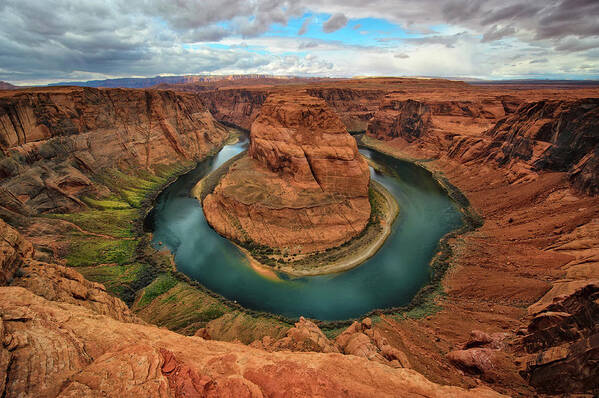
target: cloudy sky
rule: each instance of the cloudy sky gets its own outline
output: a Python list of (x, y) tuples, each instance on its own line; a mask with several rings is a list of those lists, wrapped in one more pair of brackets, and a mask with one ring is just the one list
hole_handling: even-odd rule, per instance
[(542, 78), (599, 79), (599, 0), (493, 0), (487, 1), (465, 0), (295, 0), (0, 0), (0, 79), (17, 84), (42, 84), (61, 81), (190, 74), (236, 74), (253, 73), (312, 76), (347, 76), (380, 75), (469, 77), (493, 79)]

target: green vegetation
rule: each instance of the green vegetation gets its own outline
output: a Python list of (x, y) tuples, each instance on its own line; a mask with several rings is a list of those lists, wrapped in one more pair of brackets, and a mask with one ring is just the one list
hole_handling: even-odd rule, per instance
[[(196, 164), (193, 160), (169, 165), (154, 165), (151, 170), (138, 169), (112, 168), (95, 171), (92, 178), (97, 185), (108, 187), (108, 192), (97, 195), (90, 195), (81, 199), (90, 209), (72, 214), (50, 214), (42, 217), (64, 220), (75, 225), (65, 233), (65, 257), (69, 266), (75, 267), (88, 280), (102, 283), (111, 294), (120, 298), (144, 320), (187, 334), (192, 334), (207, 323), (241, 307), (234, 303), (230, 303), (180, 274), (173, 272), (172, 260), (169, 255), (158, 252), (150, 245), (151, 237), (142, 230), (143, 220), (154, 199), (163, 188), (176, 177), (192, 169)], [(0, 154), (0, 172), (10, 175), (18, 173), (19, 163), (30, 161), (16, 152), (14, 159)], [(69, 140), (55, 139), (45, 144), (43, 154), (49, 156), (63, 153), (69, 144)], [(270, 315), (260, 315), (259, 329), (270, 330), (275, 324), (284, 331), (288, 326)], [(208, 181), (211, 186), (219, 181), (220, 175), (215, 175)], [(232, 141), (239, 139), (239, 134), (233, 131), (229, 137)], [(246, 326), (254, 328), (253, 322), (248, 322)], [(247, 317), (254, 321), (256, 314)]]
[(119, 209), (91, 210), (85, 212), (66, 214), (51, 214), (47, 216), (68, 221), (74, 223), (84, 230), (96, 234), (106, 235), (110, 237), (118, 237), (125, 238), (134, 236), (132, 220), (136, 218), (138, 213), (136, 209), (128, 208), (123, 208)]
[(439, 286), (438, 288), (434, 289), (434, 291), (425, 296), (423, 300), (417, 305), (408, 311), (402, 313), (395, 316), (396, 319), (420, 319), (425, 318), (436, 313), (441, 310), (442, 310), (442, 306), (439, 304), (446, 295)]
[(175, 286), (178, 282), (170, 273), (162, 274), (157, 278), (149, 285), (143, 289), (139, 302), (137, 304), (137, 308), (142, 308), (149, 304), (156, 298), (161, 295), (165, 293)]
[(87, 237), (72, 235), (69, 241), (69, 250), (66, 257), (67, 265), (75, 267), (85, 266), (97, 264), (106, 264), (115, 263), (121, 265), (132, 262), (137, 244), (134, 240), (120, 240), (105, 238)]
[(232, 310), (217, 298), (213, 297), (203, 290), (174, 278), (171, 274), (166, 273), (161, 275), (142, 291), (140, 299), (136, 301), (132, 308), (142, 318), (157, 325), (186, 334), (192, 334), (198, 329), (205, 326), (207, 322), (218, 318)]
[(132, 207), (126, 202), (117, 197), (113, 196), (112, 197), (104, 199), (83, 198), (83, 202), (87, 204), (89, 207), (101, 210), (114, 209), (129, 209)]
[(148, 285), (156, 276), (156, 271), (147, 264), (137, 262), (126, 265), (115, 265), (97, 266), (81, 267), (77, 269), (86, 279), (104, 284), (108, 292), (118, 297), (130, 306), (136, 298), (137, 291)]
[(333, 340), (337, 337), (349, 326), (344, 324), (343, 326), (331, 329), (323, 328), (322, 329), (323, 332), (328, 339)]

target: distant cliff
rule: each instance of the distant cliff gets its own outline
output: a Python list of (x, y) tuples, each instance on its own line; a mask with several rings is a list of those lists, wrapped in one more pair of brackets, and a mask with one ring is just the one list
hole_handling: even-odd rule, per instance
[(167, 165), (182, 160), (198, 160), (224, 141), (228, 134), (227, 130), (213, 119), (200, 100), (192, 94), (157, 91), (80, 88), (54, 88), (15, 91), (0, 97), (0, 148), (3, 154), (0, 160), (0, 188), (4, 193), (36, 212), (69, 211), (81, 206), (78, 200), (82, 195), (100, 194), (106, 190), (99, 185), (98, 173), (107, 168), (153, 172), (157, 165)]
[(495, 126), (487, 131), (480, 137), (463, 137), (456, 139), (449, 151), (449, 155), (467, 160), (478, 159), (493, 160), (503, 167), (514, 167), (522, 163), (534, 171), (550, 171), (567, 172), (574, 187), (581, 191), (591, 195), (599, 195), (599, 99), (589, 97), (588, 99), (561, 101), (557, 100), (532, 102), (524, 104), (513, 113), (498, 121)]

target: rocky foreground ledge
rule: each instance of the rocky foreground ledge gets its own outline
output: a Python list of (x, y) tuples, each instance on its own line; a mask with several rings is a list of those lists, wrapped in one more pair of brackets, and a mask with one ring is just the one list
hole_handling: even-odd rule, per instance
[[(32, 244), (0, 219), (0, 395), (4, 397), (71, 397), (94, 396), (119, 397), (248, 397), (286, 396), (290, 397), (335, 396), (367, 397), (371, 396), (442, 397), (500, 397), (488, 388), (465, 389), (435, 384), (414, 370), (404, 367), (409, 365), (402, 354), (385, 345), (381, 337), (367, 331), (368, 326), (356, 326), (335, 343), (329, 342), (316, 326), (303, 320), (278, 343), (258, 342), (251, 347), (240, 344), (205, 340), (201, 337), (188, 337), (145, 323), (132, 314), (124, 303), (106, 293), (102, 285), (86, 281), (78, 272), (63, 266), (38, 262), (32, 259)], [(349, 353), (360, 337), (368, 339), (372, 355), (342, 355), (343, 349)], [(293, 351), (320, 351), (325, 353)]]

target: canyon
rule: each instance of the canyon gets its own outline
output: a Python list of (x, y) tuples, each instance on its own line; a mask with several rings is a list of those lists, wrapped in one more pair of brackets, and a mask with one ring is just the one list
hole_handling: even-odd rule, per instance
[[(0, 235), (0, 391), (3, 396), (356, 396), (539, 396), (568, 393), (592, 394), (597, 390), (599, 343), (599, 176), (599, 88), (485, 86), (435, 79), (374, 78), (370, 79), (329, 79), (281, 84), (208, 82), (165, 85), (149, 90), (74, 88), (36, 88), (0, 91)], [(468, 204), (481, 219), (478, 228), (447, 239), (446, 271), (437, 286), (420, 293), (417, 305), (334, 326), (301, 318), (296, 322), (246, 310), (211, 294), (175, 272), (172, 258), (151, 248), (139, 223), (157, 191), (219, 149), (236, 129), (252, 130), (249, 155), (233, 164), (205, 206), (233, 203), (226, 190), (261, 174), (283, 184), (286, 196), (304, 190), (325, 191), (367, 202), (368, 171), (347, 131), (358, 134), (361, 145), (419, 164), (457, 193), (455, 199)], [(327, 245), (340, 243), (352, 233), (325, 237)], [(285, 106), (289, 115), (306, 112), (306, 118), (280, 119)], [(315, 124), (327, 131), (316, 140), (309, 134)], [(347, 175), (362, 181), (356, 186), (344, 183)], [(256, 227), (255, 238), (269, 239)], [(362, 224), (368, 218), (352, 211)], [(298, 153), (307, 144), (314, 152)]]

